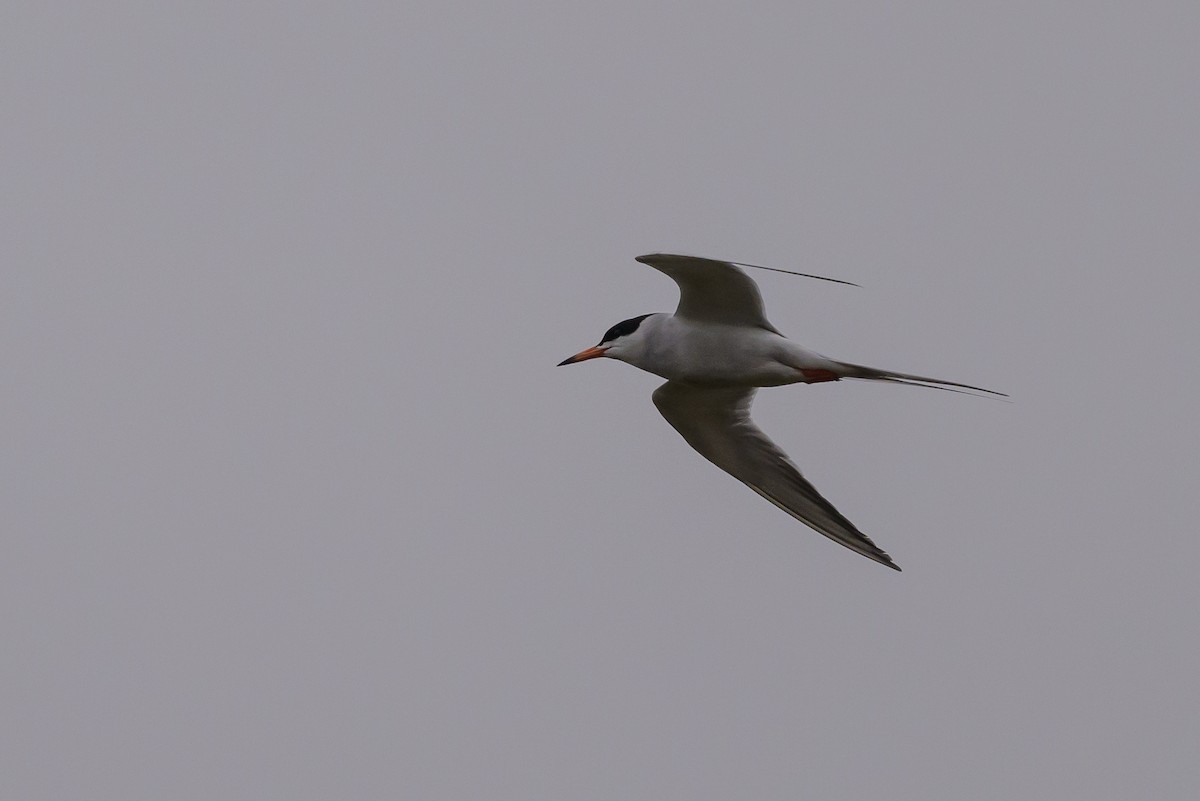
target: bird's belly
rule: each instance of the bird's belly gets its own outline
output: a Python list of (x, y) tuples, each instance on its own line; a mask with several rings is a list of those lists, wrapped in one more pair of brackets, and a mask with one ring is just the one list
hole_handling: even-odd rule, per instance
[(780, 386), (798, 382), (803, 378), (796, 375), (796, 371), (783, 365), (767, 366), (748, 370), (743, 364), (727, 370), (717, 365), (709, 364), (700, 369), (681, 369), (666, 371), (660, 373), (664, 378), (696, 386), (724, 386), (769, 387)]
[(797, 370), (779, 360), (772, 342), (753, 340), (740, 342), (718, 339), (707, 340), (691, 338), (683, 343), (677, 343), (670, 353), (663, 354), (654, 372), (670, 380), (700, 386), (725, 386), (768, 387), (794, 383), (803, 379)]

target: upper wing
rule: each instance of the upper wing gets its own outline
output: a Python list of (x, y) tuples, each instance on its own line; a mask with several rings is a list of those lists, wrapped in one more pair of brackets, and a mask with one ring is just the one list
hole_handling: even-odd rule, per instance
[(817, 492), (785, 454), (751, 420), (749, 412), (756, 389), (750, 388), (698, 388), (668, 381), (653, 393), (653, 401), (662, 415), (684, 438), (699, 453), (792, 516), (833, 540), (873, 560), (899, 570), (888, 554), (878, 547)]
[(762, 297), (755, 282), (738, 267), (729, 262), (697, 257), (669, 254), (651, 254), (637, 257), (636, 261), (649, 265), (671, 277), (680, 288), (680, 300), (675, 314), (679, 317), (704, 322), (759, 327), (778, 333), (766, 318)]

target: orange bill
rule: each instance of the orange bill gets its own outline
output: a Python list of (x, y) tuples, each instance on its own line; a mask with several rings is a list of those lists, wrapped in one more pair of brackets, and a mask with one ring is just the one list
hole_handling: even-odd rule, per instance
[(598, 345), (584, 350), (566, 359), (557, 366), (562, 366), (579, 362), (604, 356), (607, 349)]

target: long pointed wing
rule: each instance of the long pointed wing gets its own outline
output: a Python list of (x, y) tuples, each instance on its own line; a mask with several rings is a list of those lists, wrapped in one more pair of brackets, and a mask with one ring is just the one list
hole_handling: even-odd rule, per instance
[(810, 484), (786, 455), (750, 419), (750, 409), (756, 389), (750, 388), (698, 388), (668, 381), (653, 393), (653, 401), (662, 415), (696, 451), (790, 515), (822, 534), (856, 552), (896, 570), (900, 569), (885, 551), (879, 548), (847, 519)]
[(680, 299), (675, 315), (681, 318), (702, 322), (763, 328), (778, 333), (766, 318), (762, 297), (756, 284), (747, 274), (733, 263), (697, 257), (669, 254), (652, 254), (636, 257), (637, 261), (654, 267), (674, 280), (680, 288)]

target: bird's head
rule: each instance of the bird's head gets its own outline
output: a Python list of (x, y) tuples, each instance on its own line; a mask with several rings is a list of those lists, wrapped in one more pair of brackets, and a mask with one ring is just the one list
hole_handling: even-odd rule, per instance
[(644, 350), (646, 329), (642, 327), (642, 322), (653, 315), (647, 314), (625, 320), (614, 325), (604, 334), (599, 344), (584, 350), (564, 360), (557, 366), (562, 366), (600, 357), (604, 357), (627, 361), (639, 355)]

